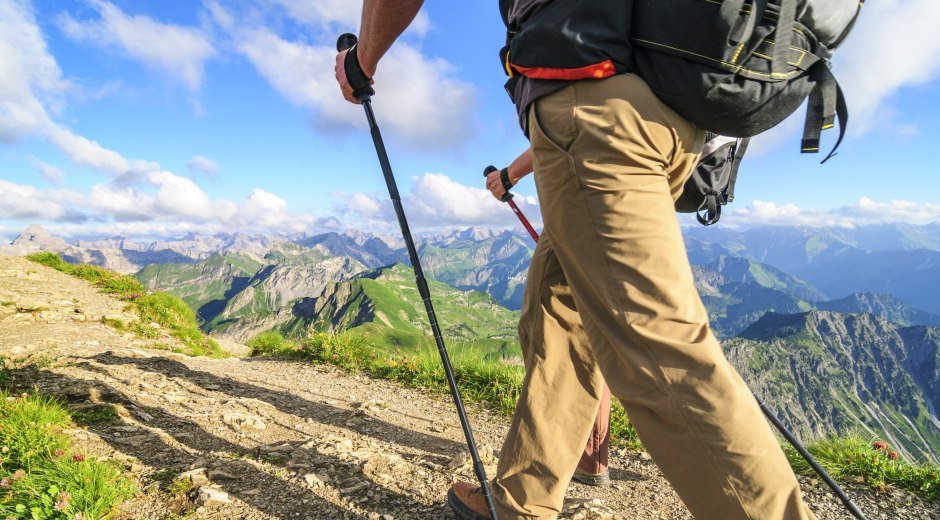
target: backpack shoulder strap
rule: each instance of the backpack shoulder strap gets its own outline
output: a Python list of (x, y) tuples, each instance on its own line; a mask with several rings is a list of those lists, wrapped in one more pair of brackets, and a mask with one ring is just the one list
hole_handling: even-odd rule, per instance
[(798, 0), (780, 0), (777, 24), (775, 29), (773, 51), (771, 66), (771, 72), (773, 76), (781, 75), (786, 76), (790, 69), (788, 62), (789, 61), (791, 44), (793, 37), (793, 29), (797, 14)]

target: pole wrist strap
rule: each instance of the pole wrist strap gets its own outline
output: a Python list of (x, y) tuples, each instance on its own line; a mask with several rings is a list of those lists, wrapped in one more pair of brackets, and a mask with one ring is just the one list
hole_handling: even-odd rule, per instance
[(358, 44), (350, 48), (345, 57), (344, 64), (344, 68), (348, 84), (352, 87), (354, 96), (361, 101), (366, 98), (375, 94), (374, 90), (370, 84), (372, 79), (365, 74), (359, 62), (357, 53)]
[(512, 189), (513, 185), (509, 178), (508, 167), (504, 167), (504, 168), (500, 170), (500, 179), (503, 187), (506, 192), (508, 192)]

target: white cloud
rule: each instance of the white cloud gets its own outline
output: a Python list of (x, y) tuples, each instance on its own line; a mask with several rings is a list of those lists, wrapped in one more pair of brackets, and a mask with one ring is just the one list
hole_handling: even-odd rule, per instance
[(65, 13), (57, 19), (58, 25), (65, 35), (73, 40), (117, 48), (130, 57), (157, 71), (168, 73), (174, 81), (178, 82), (191, 92), (198, 90), (203, 80), (205, 62), (217, 54), (208, 37), (197, 28), (159, 22), (147, 16), (140, 15), (130, 16), (111, 3), (101, 0), (89, 0), (90, 5), (98, 12), (100, 19), (80, 21)]
[(46, 132), (47, 138), (73, 161), (77, 164), (90, 167), (99, 170), (117, 175), (124, 173), (132, 169), (131, 162), (115, 151), (105, 148), (97, 142), (76, 134), (62, 126), (49, 122)]
[(142, 193), (133, 187), (119, 187), (103, 184), (98, 184), (92, 187), (85, 203), (89, 207), (104, 218), (112, 219), (119, 222), (151, 221), (155, 216), (153, 197)]
[(62, 95), (70, 86), (62, 78), (62, 73), (53, 57), (49, 53), (44, 39), (35, 21), (35, 15), (26, 2), (13, 0), (0, 0), (0, 79), (0, 140), (14, 142), (40, 131), (49, 121), (45, 105), (58, 106)]
[(940, 4), (934, 0), (882, 0), (866, 3), (856, 26), (843, 47), (838, 50), (834, 58), (835, 72), (846, 93), (852, 118), (852, 131), (864, 132), (876, 125), (890, 120), (892, 96), (902, 88), (928, 83), (940, 76), (940, 39), (937, 35), (937, 28), (940, 23)]
[(62, 170), (38, 159), (30, 156), (29, 161), (33, 166), (37, 168), (44, 179), (51, 183), (60, 184), (64, 179), (65, 174)]
[(62, 72), (48, 49), (30, 6), (23, 0), (0, 0), (0, 141), (14, 142), (31, 137), (41, 137), (50, 141), (77, 164), (94, 168), (115, 175), (122, 175), (132, 171), (144, 171), (156, 169), (155, 163), (132, 161), (90, 139), (76, 134), (63, 125), (56, 122), (53, 117), (65, 108), (63, 94), (72, 87), (62, 76)]
[[(445, 175), (429, 173), (414, 180), (409, 194), (403, 197), (403, 204), (409, 223), (416, 227), (436, 229), (450, 229), (455, 227), (478, 226), (511, 227), (520, 224), (507, 204), (497, 201), (488, 190), (464, 185), (457, 182)], [(386, 198), (359, 193), (347, 196), (339, 209), (347, 217), (358, 222), (365, 222), (373, 229), (397, 228), (397, 220), (390, 201)], [(538, 226), (540, 222), (539, 208), (534, 198), (515, 196), (515, 201), (523, 213), (533, 225)]]
[(164, 171), (156, 171), (145, 175), (142, 184), (134, 186), (120, 186), (113, 183), (95, 185), (86, 193), (62, 189), (43, 189), (0, 180), (0, 220), (63, 222), (90, 222), (88, 229), (151, 229), (230, 230), (235, 229), (281, 231), (307, 231), (320, 222), (315, 216), (291, 212), (285, 200), (276, 195), (256, 188), (242, 202), (211, 198), (192, 180)]
[[(353, 29), (359, 27), (363, 4), (362, 0), (269, 0), (273, 4), (281, 6), (291, 18), (301, 23), (327, 28), (334, 24), (347, 29)], [(430, 23), (426, 11), (422, 10), (408, 29), (409, 33), (421, 37), (425, 35), (429, 29)]]
[(362, 11), (362, 0), (269, 0), (274, 4), (282, 6), (290, 17), (302, 23), (314, 25), (321, 25), (337, 23), (347, 27), (358, 27), (360, 20), (360, 15)]
[(200, 174), (212, 177), (219, 173), (220, 169), (216, 162), (203, 156), (197, 155), (191, 158), (187, 163), (187, 167), (191, 173)]
[[(426, 58), (416, 48), (407, 44), (399, 44), (392, 48), (380, 64), (375, 77), (376, 109), (382, 118), (382, 125), (391, 127), (406, 142), (420, 148), (433, 149), (441, 145), (453, 145), (463, 142), (475, 132), (472, 115), (476, 107), (476, 98), (473, 88), (468, 84), (450, 77), (453, 67), (446, 60)], [(339, 95), (338, 87), (334, 86), (335, 96)]]
[(814, 227), (838, 227), (851, 228), (874, 224), (895, 223), (923, 224), (940, 221), (940, 204), (915, 202), (903, 200), (892, 200), (888, 202), (880, 202), (862, 196), (857, 204), (827, 210), (804, 208), (791, 204), (781, 204), (765, 201), (756, 201), (745, 207), (728, 208), (722, 218), (722, 224), (738, 227), (746, 227), (768, 225), (796, 225)]
[(159, 214), (170, 215), (184, 219), (210, 220), (229, 221), (238, 211), (237, 205), (233, 202), (221, 199), (213, 201), (209, 199), (206, 193), (191, 180), (168, 172), (154, 172), (149, 175), (149, 180), (152, 185), (158, 188), (155, 198), (154, 208)]
[(82, 196), (74, 191), (57, 189), (53, 190), (40, 190), (32, 186), (17, 184), (0, 179), (0, 219), (25, 220), (41, 219), (51, 221), (76, 222), (82, 222), (88, 219), (74, 204), (81, 201)]
[[(426, 57), (410, 41), (397, 42), (382, 61), (375, 78), (375, 106), (383, 130), (411, 148), (438, 150), (460, 144), (476, 131), (472, 123), (476, 102), (474, 87), (453, 77), (454, 67), (445, 60)], [(217, 3), (211, 3), (209, 9), (218, 25), (228, 32), (238, 50), (250, 61), (273, 88), (292, 104), (317, 112), (316, 127), (325, 133), (334, 134), (339, 130), (366, 129), (365, 117), (360, 107), (344, 102), (334, 78), (335, 49), (333, 41), (320, 45), (288, 40), (264, 25), (240, 26), (226, 10)], [(323, 23), (347, 22), (345, 13), (354, 13), (350, 8), (328, 2), (298, 2), (279, 0), (282, 5), (307, 5), (305, 12), (310, 14), (301, 20), (310, 23), (320, 19)]]
[[(242, 225), (254, 225), (266, 228), (276, 228), (290, 222), (291, 216), (285, 200), (271, 193), (261, 189), (254, 189), (240, 209), (238, 216)], [(309, 220), (308, 216), (301, 219)]]

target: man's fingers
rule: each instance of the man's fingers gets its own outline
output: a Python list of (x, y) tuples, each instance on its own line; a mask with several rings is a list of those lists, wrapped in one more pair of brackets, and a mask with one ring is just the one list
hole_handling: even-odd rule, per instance
[(348, 101), (356, 104), (360, 104), (359, 100), (354, 97), (352, 87), (350, 86), (346, 77), (345, 68), (345, 57), (348, 50), (345, 50), (337, 54), (334, 69), (336, 79), (341, 89), (344, 98)]
[(499, 172), (497, 171), (487, 175), (486, 183), (486, 187), (497, 200), (501, 200), (505, 192), (505, 191), (499, 178)]

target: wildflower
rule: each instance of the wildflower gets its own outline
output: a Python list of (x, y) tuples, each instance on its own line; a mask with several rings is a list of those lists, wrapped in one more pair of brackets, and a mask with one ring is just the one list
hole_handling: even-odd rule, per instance
[(86, 520), (86, 517), (81, 513), (76, 513), (73, 518), (72, 520)]
[(890, 451), (888, 454), (888, 458), (892, 460), (898, 460), (899, 458), (899, 454), (895, 451)]
[(884, 441), (880, 441), (880, 440), (872, 443), (872, 448), (878, 451), (886, 451), (888, 448), (888, 444)]
[(9, 477), (5, 477), (2, 479), (0, 479), (0, 487), (1, 487), (5, 488), (10, 486), (11, 481)]
[(82, 454), (75, 453), (72, 458), (74, 462), (82, 462), (85, 460), (85, 456)]
[(26, 477), (27, 473), (23, 470), (21, 469), (15, 471), (12, 478), (17, 481), (22, 479)]
[(65, 510), (69, 508), (69, 501), (71, 497), (69, 493), (64, 491), (58, 493), (58, 501), (55, 502), (53, 506), (55, 510)]
[(6, 446), (2, 446), (4, 447), (0, 448), (0, 452), (5, 453), (9, 452), (9, 448)]
[(54, 456), (56, 457), (60, 457), (64, 454), (64, 450), (60, 448), (57, 448), (54, 452)]

